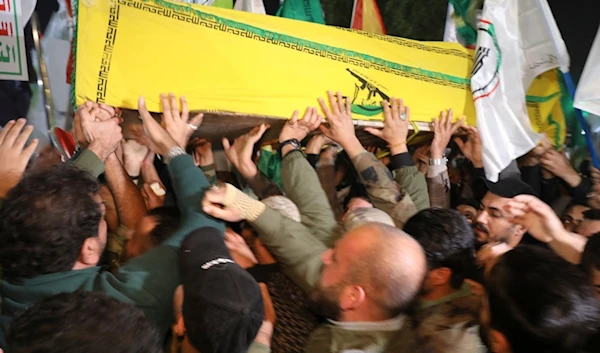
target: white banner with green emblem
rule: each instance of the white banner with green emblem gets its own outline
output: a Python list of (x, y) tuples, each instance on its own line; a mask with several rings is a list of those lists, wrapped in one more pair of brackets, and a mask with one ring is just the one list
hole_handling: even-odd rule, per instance
[[(496, 181), (500, 172), (509, 165), (511, 161), (530, 151), (541, 138), (532, 128), (526, 107), (526, 93), (535, 77), (549, 70), (559, 67), (559, 57), (568, 57), (566, 46), (558, 34), (559, 42), (552, 40), (558, 30), (546, 1), (526, 0), (486, 0), (483, 15), (479, 23), (477, 46), (472, 73), (471, 85), (477, 118), (477, 124), (483, 144), (483, 159), (486, 176), (490, 181)], [(546, 30), (549, 20), (554, 24), (554, 28)]]
[(25, 45), (23, 28), (26, 23), (22, 17), (21, 0), (0, 0), (0, 80), (18, 80), (23, 81), (28, 80), (27, 63), (25, 52)]

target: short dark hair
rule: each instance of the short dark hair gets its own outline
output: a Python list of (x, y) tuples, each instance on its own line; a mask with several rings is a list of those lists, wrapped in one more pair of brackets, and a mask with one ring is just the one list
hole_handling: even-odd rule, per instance
[(574, 198), (567, 204), (566, 208), (565, 206), (565, 211), (575, 206), (583, 206), (589, 208), (590, 208), (588, 204), (585, 201)]
[(471, 226), (460, 212), (450, 209), (431, 208), (422, 210), (408, 220), (403, 230), (416, 239), (421, 245), (425, 251), (429, 270), (444, 267), (449, 268), (452, 272), (450, 284), (453, 288), (460, 288), (466, 276), (474, 267), (474, 234)]
[(584, 219), (589, 220), (600, 220), (600, 210), (593, 209), (589, 209), (591, 210), (588, 210), (583, 213)]
[(591, 274), (593, 269), (600, 270), (600, 233), (597, 233), (588, 238), (588, 241), (584, 249), (581, 260), (581, 267), (586, 273)]
[(29, 307), (14, 319), (7, 333), (7, 352), (14, 353), (32, 353), (36, 352), (57, 353), (85, 352), (90, 353), (119, 352), (124, 353), (158, 353), (162, 351), (161, 342), (157, 329), (144, 315), (142, 311), (131, 304), (124, 303), (99, 292), (88, 292), (79, 291), (71, 293), (61, 293)]
[(91, 197), (99, 192), (99, 184), (86, 172), (78, 169), (71, 164), (65, 163), (58, 166), (43, 170), (34, 170), (25, 176), (8, 194), (0, 210), (0, 265), (2, 266), (4, 279), (13, 282), (45, 274), (71, 270), (77, 259), (84, 242), (88, 238), (97, 236), (102, 214), (99, 204)]
[(595, 291), (586, 275), (574, 265), (567, 262), (548, 249), (532, 246), (520, 246), (503, 255), (494, 266), (486, 280), (486, 288), (488, 293), (490, 316), (490, 327), (499, 331), (507, 338), (513, 353), (544, 352), (575, 352), (582, 348), (588, 339), (595, 333), (600, 321), (600, 304), (595, 295)]
[(179, 227), (181, 219), (181, 214), (178, 208), (174, 207), (166, 207), (162, 207), (154, 208), (148, 212), (148, 216), (152, 217), (155, 221), (156, 225), (149, 235), (155, 245), (159, 245), (170, 237)]

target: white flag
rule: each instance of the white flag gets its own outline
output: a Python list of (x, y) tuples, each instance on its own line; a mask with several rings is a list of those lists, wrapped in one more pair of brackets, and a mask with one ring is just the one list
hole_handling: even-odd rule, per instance
[(254, 13), (259, 14), (266, 14), (266, 12), (263, 1), (261, 0), (237, 0), (235, 4), (234, 9), (236, 10)]
[(576, 108), (600, 116), (600, 27), (599, 29), (589, 54), (576, 91), (574, 104)]
[(452, 42), (459, 43), (459, 38), (457, 37), (457, 33), (456, 26), (452, 17), (453, 13), (454, 13), (454, 9), (453, 5), (449, 2), (447, 12), (447, 14), (443, 40), (446, 42)]
[(568, 54), (546, 0), (485, 0), (482, 18), (479, 23), (478, 37), (471, 80), (471, 87), (477, 115), (477, 124), (483, 145), (483, 162), (487, 180), (497, 181), (499, 173), (515, 159), (530, 151), (541, 137), (532, 130), (526, 107), (526, 92), (535, 77), (551, 69), (559, 67), (568, 71), (569, 61)]

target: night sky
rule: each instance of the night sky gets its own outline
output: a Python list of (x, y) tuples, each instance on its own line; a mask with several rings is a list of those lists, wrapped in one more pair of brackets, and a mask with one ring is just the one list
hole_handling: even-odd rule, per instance
[(560, 30), (565, 41), (571, 58), (571, 70), (574, 80), (578, 80), (585, 64), (586, 59), (600, 25), (600, 0), (548, 0)]

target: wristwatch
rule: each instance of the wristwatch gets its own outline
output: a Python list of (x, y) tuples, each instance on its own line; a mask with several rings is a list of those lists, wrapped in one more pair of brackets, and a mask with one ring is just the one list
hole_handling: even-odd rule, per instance
[(448, 160), (445, 156), (439, 159), (429, 159), (429, 165), (431, 166), (435, 166), (446, 165), (448, 161)]
[(300, 149), (301, 145), (300, 141), (294, 138), (293, 138), (280, 143), (280, 149), (279, 147), (280, 152), (282, 150), (284, 146), (288, 145), (292, 145), (295, 149)]

